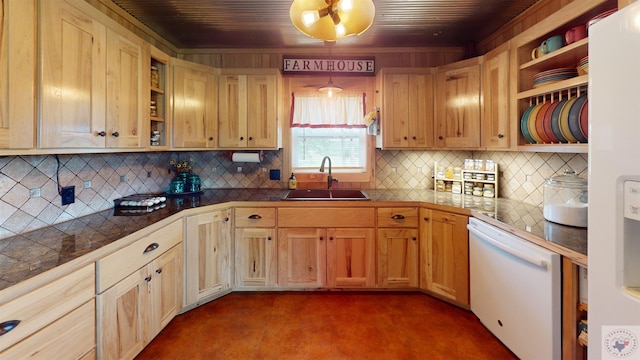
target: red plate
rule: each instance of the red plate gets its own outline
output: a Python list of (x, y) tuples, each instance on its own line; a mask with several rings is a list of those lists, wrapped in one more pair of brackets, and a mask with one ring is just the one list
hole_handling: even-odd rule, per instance
[(535, 127), (539, 137), (541, 138), (544, 143), (551, 143), (551, 140), (547, 135), (544, 129), (544, 125), (543, 123), (546, 112), (551, 105), (553, 103), (549, 102), (548, 103), (544, 103), (541, 107), (536, 117), (535, 122)]
[(585, 137), (588, 138), (588, 100), (583, 103), (583, 104), (580, 110), (579, 117), (580, 130)]
[(559, 143), (560, 141), (553, 133), (551, 126), (551, 117), (554, 110), (559, 103), (558, 99), (555, 101), (551, 102), (544, 115), (543, 120), (543, 126), (544, 132), (549, 139), (551, 143)]

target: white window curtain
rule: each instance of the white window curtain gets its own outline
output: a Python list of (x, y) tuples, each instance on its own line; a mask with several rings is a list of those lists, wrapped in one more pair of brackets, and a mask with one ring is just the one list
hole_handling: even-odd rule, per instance
[(338, 93), (329, 98), (326, 94), (307, 93), (301, 93), (292, 95), (291, 122), (291, 127), (334, 128), (366, 127), (364, 122), (365, 106), (365, 95), (360, 93)]

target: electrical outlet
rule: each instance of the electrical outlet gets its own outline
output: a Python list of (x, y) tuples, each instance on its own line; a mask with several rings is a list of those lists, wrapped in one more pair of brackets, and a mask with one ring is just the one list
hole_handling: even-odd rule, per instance
[(126, 178), (126, 177), (127, 176), (124, 175), (120, 176), (120, 182), (123, 183), (127, 181)]
[(41, 196), (41, 189), (39, 188), (29, 189), (30, 194), (30, 198), (42, 197)]
[(85, 180), (87, 181), (83, 181), (83, 188), (87, 189), (92, 187), (92, 181), (90, 180)]
[(237, 167), (237, 172), (240, 173), (241, 173), (243, 168), (241, 167)]
[(67, 205), (75, 202), (75, 186), (70, 186), (66, 187), (62, 187), (61, 192), (61, 204), (63, 205)]
[(147, 171), (147, 178), (150, 178), (152, 176), (152, 172), (151, 171)]
[(525, 178), (527, 182), (531, 182), (532, 180), (532, 176), (530, 175), (526, 175), (526, 178)]

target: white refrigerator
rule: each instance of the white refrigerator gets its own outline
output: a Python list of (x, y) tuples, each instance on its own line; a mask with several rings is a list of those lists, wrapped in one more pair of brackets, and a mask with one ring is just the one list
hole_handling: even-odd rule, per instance
[(588, 359), (640, 359), (640, 2), (635, 2), (589, 27), (589, 167), (588, 262)]

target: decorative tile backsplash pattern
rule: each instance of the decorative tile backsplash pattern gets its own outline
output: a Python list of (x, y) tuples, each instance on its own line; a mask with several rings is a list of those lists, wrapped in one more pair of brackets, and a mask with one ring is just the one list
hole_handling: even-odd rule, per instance
[[(178, 152), (60, 155), (59, 181), (62, 186), (75, 186), (75, 203), (61, 206), (56, 177), (58, 165), (54, 155), (12, 156), (0, 157), (0, 239), (26, 232), (113, 207), (113, 199), (136, 193), (157, 192), (166, 191), (175, 173), (171, 170), (170, 161), (187, 159), (193, 163), (193, 169), (201, 178), (203, 188), (284, 188), (285, 182), (269, 180), (269, 169), (282, 169), (282, 151), (266, 151), (263, 163), (232, 163), (226, 151), (205, 151), (201, 152)], [(432, 173), (434, 160), (443, 164), (462, 165), (465, 158), (491, 159), (500, 165), (500, 196), (537, 205), (542, 205), (542, 185), (546, 178), (561, 174), (565, 168), (570, 167), (583, 177), (587, 177), (587, 154), (581, 154), (449, 151), (376, 151), (376, 189), (433, 189)]]

